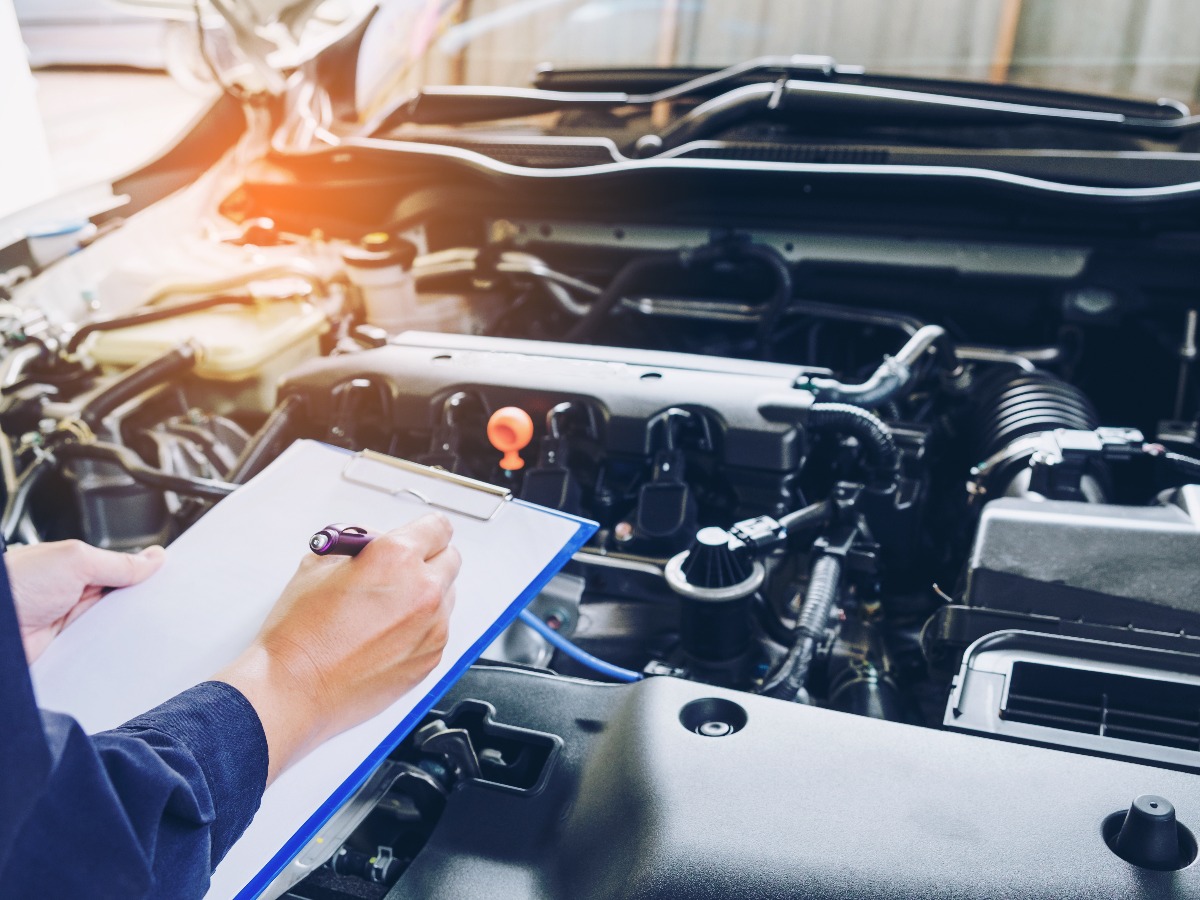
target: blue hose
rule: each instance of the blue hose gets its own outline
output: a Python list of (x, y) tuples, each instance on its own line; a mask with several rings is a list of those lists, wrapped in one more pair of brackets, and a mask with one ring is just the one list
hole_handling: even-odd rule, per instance
[(520, 620), (544, 638), (558, 650), (577, 662), (614, 680), (629, 683), (642, 680), (643, 676), (639, 673), (603, 661), (583, 650), (557, 632), (537, 616), (523, 608), (519, 614)]

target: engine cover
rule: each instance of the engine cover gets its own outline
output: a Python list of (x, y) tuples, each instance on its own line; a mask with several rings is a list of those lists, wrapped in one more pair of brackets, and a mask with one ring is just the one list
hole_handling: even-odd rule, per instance
[(795, 366), (670, 353), (507, 339), (408, 332), (382, 348), (350, 356), (315, 360), (293, 372), (282, 387), (283, 394), (298, 393), (306, 398), (316, 419), (328, 415), (332, 389), (356, 377), (380, 378), (390, 392), (396, 428), (429, 431), (436, 425), (443, 400), (458, 391), (477, 394), (491, 410), (510, 405), (522, 406), (538, 423), (553, 406), (565, 400), (581, 401), (595, 412), (603, 433), (597, 436), (607, 453), (647, 456), (653, 453), (651, 419), (672, 407), (693, 408), (707, 417), (717, 441), (717, 453), (726, 466), (790, 473), (799, 466), (801, 450), (795, 425), (813, 399), (810, 393), (792, 387), (799, 377), (818, 371)]
[[(1029, 898), (1200, 897), (1200, 872), (1193, 867), (1174, 872), (1139, 870), (1112, 853), (1101, 834), (1104, 821), (1143, 793), (1160, 794), (1174, 803), (1184, 826), (1200, 823), (1200, 785), (1185, 773), (904, 726), (661, 677), (624, 687), (591, 684), (513, 670), (477, 668), (468, 673), (440, 704), (445, 711), (475, 697), (492, 705), (495, 721), (561, 737), (562, 746), (536, 792), (519, 792), (474, 781), (457, 787), (429, 841), (388, 898), (497, 896), (518, 900), (658, 900), (701, 900), (802, 897), (828, 900), (939, 898)], [(733, 733), (711, 737), (696, 733), (695, 710), (704, 718), (742, 718)]]

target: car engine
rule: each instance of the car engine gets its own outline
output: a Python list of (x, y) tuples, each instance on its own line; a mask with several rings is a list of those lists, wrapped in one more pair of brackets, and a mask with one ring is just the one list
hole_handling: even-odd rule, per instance
[[(931, 193), (924, 208), (899, 195), (863, 196), (806, 175), (779, 191), (762, 176), (679, 166), (650, 181), (554, 179), (552, 167), (519, 178), (458, 149), (405, 150), (421, 185), (367, 150), (273, 159), (224, 200), (223, 219), (203, 246), (171, 237), (152, 272), (113, 264), (109, 243), (145, 247), (161, 224), (151, 210), (39, 276), (5, 289), (0, 417), (7, 542), (76, 537), (116, 550), (169, 541), (298, 438), (387, 453), (509, 488), (517, 497), (596, 520), (601, 529), (530, 608), (571, 650), (515, 623), (280, 877), (276, 894), (308, 900), (357, 897), (1115, 897), (1151, 882), (1167, 896), (1200, 896), (1181, 870), (1196, 857), (1200, 755), (1200, 509), (1195, 272), (1183, 214), (1155, 219), (1004, 194), (983, 207), (976, 187)], [(1122, 830), (1135, 795), (1164, 796), (1182, 810), (1165, 849), (1129, 848)], [(696, 181), (739, 177), (743, 191)]]

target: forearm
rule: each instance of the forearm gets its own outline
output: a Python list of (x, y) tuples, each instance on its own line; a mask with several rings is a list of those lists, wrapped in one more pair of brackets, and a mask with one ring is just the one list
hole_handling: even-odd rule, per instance
[(214, 676), (214, 680), (230, 685), (243, 695), (257, 712), (266, 741), (268, 760), (266, 784), (270, 785), (288, 765), (319, 744), (324, 736), (319, 727), (325, 718), (321, 713), (315, 675), (309, 671), (298, 671), (298, 664), (288, 665), (259, 645), (254, 643), (232, 663)]

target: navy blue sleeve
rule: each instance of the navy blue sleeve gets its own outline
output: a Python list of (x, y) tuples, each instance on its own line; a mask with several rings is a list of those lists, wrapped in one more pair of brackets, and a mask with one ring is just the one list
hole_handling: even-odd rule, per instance
[(201, 898), (206, 891), (210, 873), (247, 826), (258, 807), (266, 782), (268, 745), (254, 707), (234, 688), (221, 682), (209, 682), (190, 689), (120, 727), (89, 737), (70, 716), (36, 710), (5, 571), (0, 561), (0, 780), (0, 892), (7, 900), (60, 896), (98, 898)]

